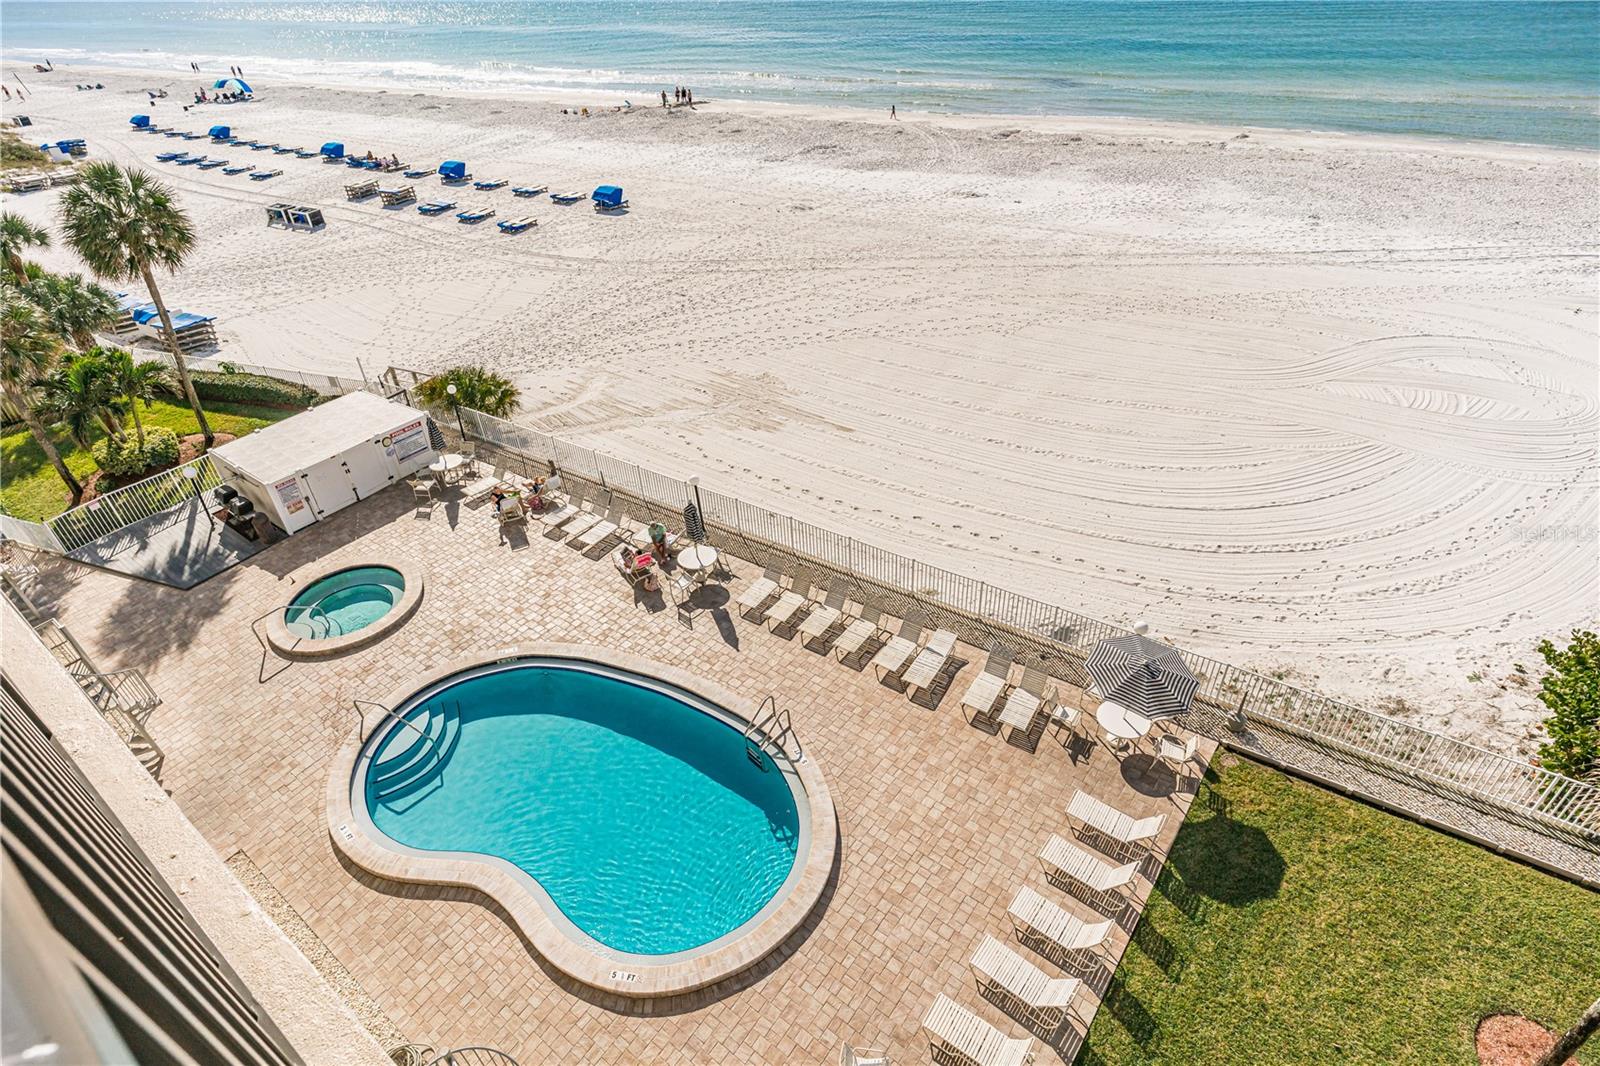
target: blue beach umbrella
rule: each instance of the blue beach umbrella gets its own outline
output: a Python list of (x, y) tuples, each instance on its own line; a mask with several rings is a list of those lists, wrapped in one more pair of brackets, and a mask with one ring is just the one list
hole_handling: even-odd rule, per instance
[(239, 78), (230, 77), (217, 80), (212, 87), (217, 90), (249, 93), (253, 91), (249, 85)]

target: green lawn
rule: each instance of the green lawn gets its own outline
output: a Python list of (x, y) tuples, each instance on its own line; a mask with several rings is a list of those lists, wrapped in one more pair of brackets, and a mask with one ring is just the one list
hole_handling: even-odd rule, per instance
[[(67, 508), (70, 498), (65, 486), (25, 427), (19, 423), (9, 428), (0, 441), (0, 505), (8, 515), (36, 521), (56, 515)], [(255, 406), (216, 404), (205, 407), (214, 432), (239, 436), (292, 415), (294, 411)], [(157, 426), (169, 428), (181, 436), (198, 432), (197, 422), (189, 408), (157, 399), (152, 409), (140, 411), (146, 428)], [(51, 434), (70, 470), (83, 479), (97, 469), (87, 450), (78, 450), (64, 432), (56, 431)]]
[[(1600, 896), (1490, 852), (1257, 766), (1234, 762), (1204, 785), (1104, 1005), (1094, 1021), (1080, 1064), (1459, 1064), (1474, 1066), (1474, 1024), (1487, 1012), (1518, 1012), (1562, 1030), (1600, 993)], [(1579, 1057), (1584, 1064), (1600, 1064), (1600, 1048), (1591, 1044)]]

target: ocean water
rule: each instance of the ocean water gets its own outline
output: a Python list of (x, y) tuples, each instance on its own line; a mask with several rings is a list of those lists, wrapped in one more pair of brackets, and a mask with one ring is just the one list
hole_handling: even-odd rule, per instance
[(389, 2), (130, 2), (6, 0), (1, 46), (8, 57), (186, 69), (192, 59), (213, 73), (237, 63), (268, 89), (277, 76), (422, 88), (573, 90), (575, 101), (627, 97), (643, 103), (664, 87), (687, 83), (699, 99), (736, 98), (949, 112), (1106, 115), (1281, 127), (1400, 133), (1600, 148), (1600, 0), (707, 0), (393, 0)]

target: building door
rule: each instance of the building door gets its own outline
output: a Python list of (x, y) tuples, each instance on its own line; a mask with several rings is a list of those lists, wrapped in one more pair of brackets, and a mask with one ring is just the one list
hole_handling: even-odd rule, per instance
[(301, 471), (308, 488), (313, 508), (320, 519), (357, 501), (358, 497), (350, 477), (341, 458), (336, 456)]

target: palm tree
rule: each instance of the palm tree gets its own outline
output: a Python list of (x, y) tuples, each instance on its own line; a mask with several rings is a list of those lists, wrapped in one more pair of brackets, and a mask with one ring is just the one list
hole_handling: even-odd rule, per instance
[(61, 198), (61, 214), (66, 240), (98, 276), (118, 280), (142, 279), (156, 308), (185, 395), (197, 419), (207, 449), (215, 438), (194, 388), (167, 309), (155, 281), (154, 270), (158, 267), (175, 272), (195, 244), (194, 228), (186, 215), (175, 203), (171, 189), (143, 170), (125, 170), (110, 162), (95, 162), (81, 168), (79, 181), (68, 188)]
[(128, 351), (121, 349), (94, 349), (105, 361), (116, 392), (127, 401), (135, 426), (138, 445), (142, 453), (145, 446), (145, 437), (139, 410), (141, 402), (146, 409), (152, 407), (156, 392), (166, 390), (170, 375), (167, 367), (154, 359), (136, 362)]
[(40, 272), (34, 276), (26, 291), (27, 298), (39, 307), (56, 331), (73, 344), (80, 352), (87, 351), (95, 345), (94, 333), (115, 323), (121, 312), (115, 296), (100, 285), (87, 281), (79, 274), (61, 275)]
[(79, 354), (64, 362), (41, 382), (42, 408), (53, 419), (63, 424), (80, 448), (89, 450), (93, 430), (97, 425), (109, 435), (121, 439), (124, 435), (117, 413), (120, 402), (114, 378), (106, 360), (95, 354)]
[(29, 282), (21, 252), (28, 247), (48, 247), (50, 243), (49, 235), (43, 228), (12, 212), (0, 212), (0, 250), (18, 286), (26, 286)]
[[(468, 366), (452, 368), (419, 384), (416, 389), (418, 396), (425, 404), (434, 405), (452, 404), (477, 410), (497, 417), (506, 418), (515, 412), (519, 404), (520, 392), (508, 379), (481, 366)], [(453, 395), (448, 391), (451, 384), (456, 387)]]
[(12, 286), (6, 285), (0, 296), (0, 389), (19, 413), (35, 441), (69, 490), (73, 506), (81, 502), (84, 489), (63, 461), (34, 406), (38, 382), (49, 373), (60, 351), (59, 340), (42, 320), (36, 308), (22, 299)]

